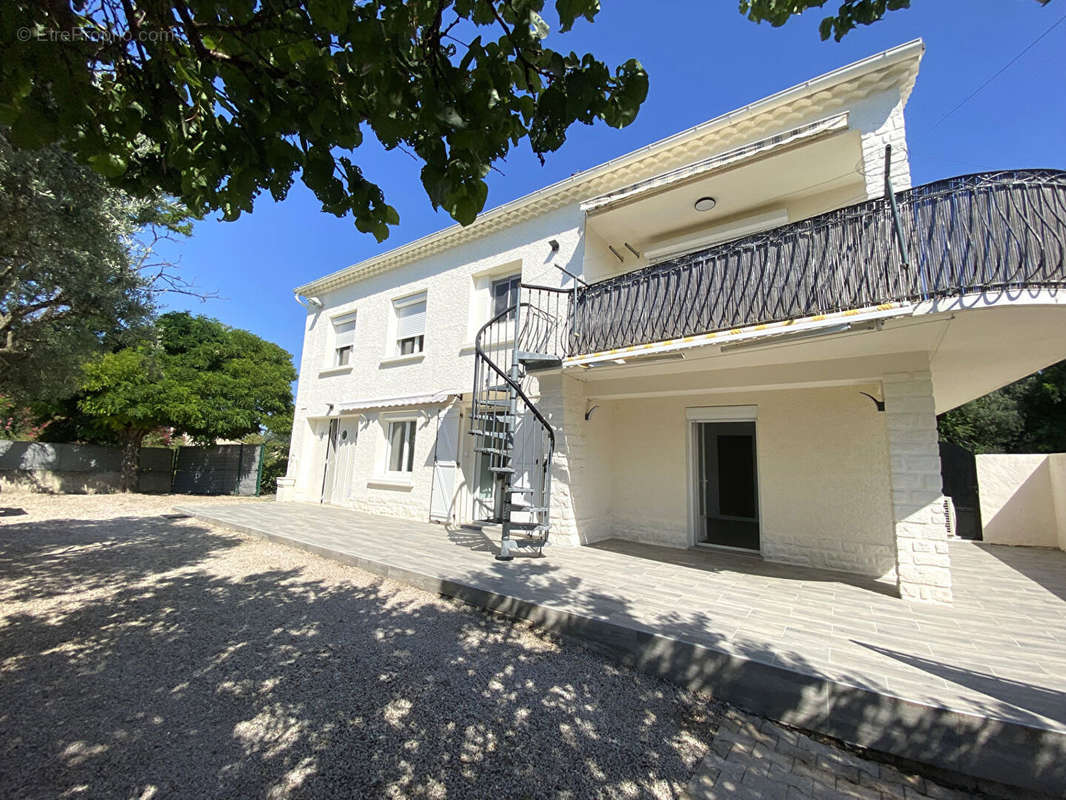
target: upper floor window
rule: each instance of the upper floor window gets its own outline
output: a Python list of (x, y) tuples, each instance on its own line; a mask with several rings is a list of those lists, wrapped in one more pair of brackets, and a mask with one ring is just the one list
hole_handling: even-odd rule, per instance
[(426, 305), (426, 292), (394, 301), (394, 310), (396, 317), (396, 354), (403, 355), (421, 353), (424, 348)]
[(492, 304), (492, 316), (494, 317), (509, 309), (513, 309), (519, 301), (521, 275), (517, 274), (493, 281), (491, 286)]
[(332, 320), (333, 330), (333, 345), (332, 366), (337, 367), (350, 366), (354, 349), (354, 341), (356, 322), (356, 314), (349, 314), (337, 317)]

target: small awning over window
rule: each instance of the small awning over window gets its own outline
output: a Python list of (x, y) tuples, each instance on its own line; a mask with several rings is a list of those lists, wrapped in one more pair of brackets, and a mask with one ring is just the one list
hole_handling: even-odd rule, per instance
[(389, 398), (367, 399), (339, 403), (334, 406), (331, 416), (365, 410), (388, 408), (413, 407), (445, 404), (454, 399), (461, 398), (462, 393), (458, 391), (443, 391), (438, 393)]
[(760, 157), (798, 142), (845, 130), (848, 124), (848, 113), (841, 113), (748, 144), (675, 169), (588, 200), (581, 204), (581, 209), (590, 214), (710, 172)]

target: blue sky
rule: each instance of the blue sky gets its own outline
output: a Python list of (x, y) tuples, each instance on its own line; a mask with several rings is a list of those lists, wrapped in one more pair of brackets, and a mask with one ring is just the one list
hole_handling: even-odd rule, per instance
[[(947, 114), (1065, 14), (1066, 2), (1053, 2), (1044, 8), (1033, 0), (913, 0), (913, 9), (893, 13), (877, 24), (851, 32), (841, 43), (820, 41), (816, 26), (823, 15), (816, 9), (778, 29), (751, 23), (738, 14), (736, 0), (606, 0), (595, 24), (579, 23), (571, 33), (551, 36), (547, 43), (555, 49), (593, 52), (612, 66), (636, 56), (650, 73), (650, 93), (635, 123), (620, 131), (601, 125), (572, 127), (568, 142), (542, 166), (524, 143), (491, 175), (488, 207), (503, 203), (564, 177), (832, 69), (919, 36), (927, 45), (919, 79), (906, 111), (912, 180), (921, 183), (965, 172), (1014, 167), (1066, 167), (1066, 21), (959, 109)], [(169, 298), (166, 306), (213, 316), (230, 325), (245, 328), (288, 349), (298, 361), (304, 311), (291, 297), (294, 286), (452, 224), (446, 213), (434, 212), (420, 185), (419, 164), (405, 154), (371, 145), (361, 148), (356, 157), (368, 177), (382, 186), (389, 202), (399, 210), (401, 222), (384, 245), (357, 231), (351, 221), (323, 213), (312, 195), (297, 182), (286, 201), (275, 204), (269, 196), (258, 198), (254, 212), (233, 223), (206, 219), (195, 226), (194, 236), (166, 253), (179, 259), (183, 276), (203, 290), (218, 292), (220, 299)]]

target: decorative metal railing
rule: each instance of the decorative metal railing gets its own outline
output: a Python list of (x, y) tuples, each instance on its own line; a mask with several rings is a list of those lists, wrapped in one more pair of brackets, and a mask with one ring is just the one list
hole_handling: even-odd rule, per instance
[(990, 290), (1066, 286), (1066, 172), (1054, 170), (1018, 170), (965, 175), (919, 186), (897, 195), (903, 248), (895, 241), (892, 213), (888, 199), (871, 200), (737, 240), (574, 290), (566, 337), (566, 353), (571, 356), (748, 325), (778, 321), (899, 301), (913, 301)]

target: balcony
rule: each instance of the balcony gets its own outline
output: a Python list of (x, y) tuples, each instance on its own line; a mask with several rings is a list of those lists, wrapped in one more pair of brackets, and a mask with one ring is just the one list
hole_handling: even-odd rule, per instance
[(719, 245), (576, 289), (572, 301), (569, 330), (564, 333), (566, 355), (576, 356), (729, 329), (874, 306), (889, 302), (911, 302), (993, 290), (1048, 288), (1066, 285), (1066, 172), (1054, 170), (1015, 170), (968, 175), (922, 185), (897, 195), (900, 238), (897, 234), (891, 204), (884, 199), (870, 200)]

